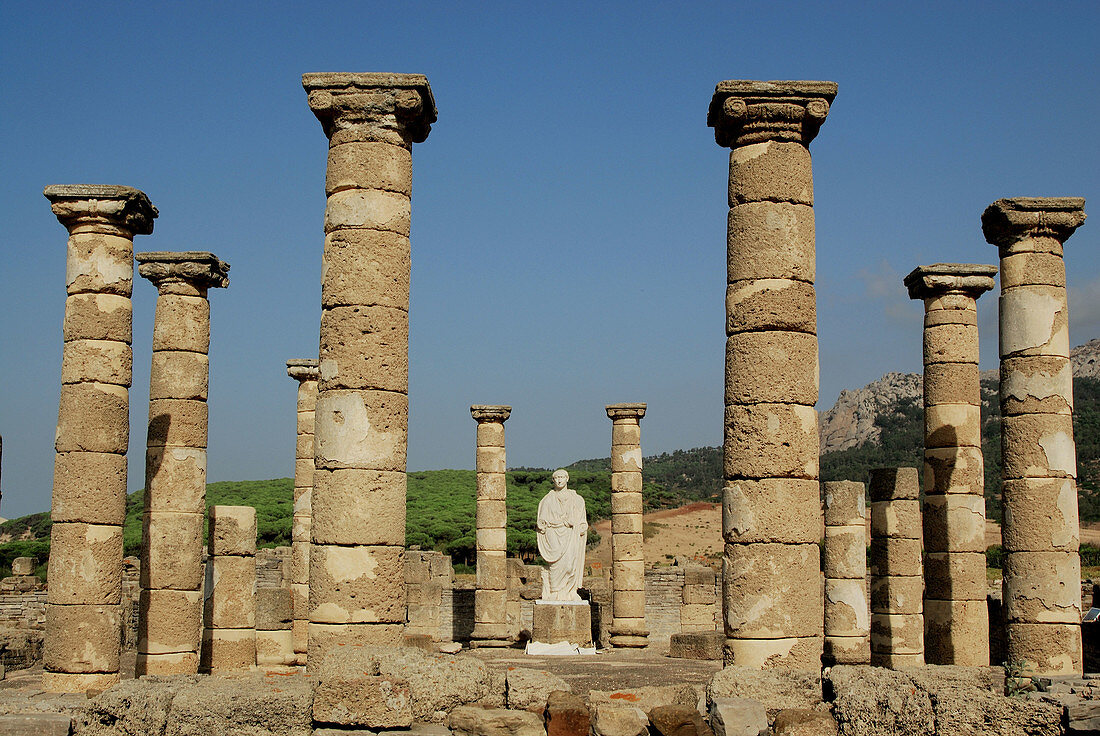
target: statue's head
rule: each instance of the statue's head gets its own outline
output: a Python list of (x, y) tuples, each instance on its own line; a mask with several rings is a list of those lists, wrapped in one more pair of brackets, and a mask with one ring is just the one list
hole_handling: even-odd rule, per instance
[(563, 469), (557, 469), (552, 475), (553, 486), (555, 490), (561, 490), (567, 487), (569, 476), (568, 472)]

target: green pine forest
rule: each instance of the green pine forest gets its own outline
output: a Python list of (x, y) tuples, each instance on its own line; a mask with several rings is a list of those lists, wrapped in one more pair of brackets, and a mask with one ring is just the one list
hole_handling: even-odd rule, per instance
[[(449, 553), (460, 568), (474, 562), (475, 472), (466, 470), (442, 470), (408, 473), (406, 544)], [(824, 454), (821, 458), (821, 480), (853, 480), (866, 482), (871, 468), (898, 465), (922, 466), (923, 408), (918, 400), (899, 403), (875, 419), (882, 438), (850, 449)], [(704, 447), (645, 457), (643, 476), (647, 509), (670, 508), (697, 501), (718, 501), (722, 482), (721, 448)], [(210, 483), (207, 488), (207, 505), (250, 505), (257, 509), (259, 544), (264, 548), (290, 544), (292, 516), (292, 478)], [(1075, 418), (1081, 520), (1100, 521), (1100, 379), (1078, 378), (1074, 382)], [(537, 556), (534, 525), (538, 501), (551, 488), (549, 468), (519, 468), (508, 471), (508, 553), (533, 561)], [(40, 563), (39, 574), (43, 574), (49, 548), (49, 514), (45, 511), (0, 523), (0, 556), (0, 575), (8, 575), (14, 557), (35, 556)], [(1000, 416), (994, 382), (983, 382), (982, 422), (987, 515), (992, 519), (1000, 519)], [(578, 461), (570, 466), (570, 485), (586, 499), (590, 523), (610, 515), (610, 464), (607, 458)], [(142, 491), (129, 495), (124, 533), (125, 554), (136, 554), (140, 551)], [(597, 542), (597, 535), (590, 530), (589, 543)]]

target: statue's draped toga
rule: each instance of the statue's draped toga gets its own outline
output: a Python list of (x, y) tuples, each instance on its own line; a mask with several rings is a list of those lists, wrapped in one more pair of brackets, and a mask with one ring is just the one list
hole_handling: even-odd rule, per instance
[(553, 475), (554, 488), (539, 502), (537, 517), (537, 537), (539, 553), (549, 565), (549, 570), (543, 574), (543, 600), (558, 601), (581, 601), (577, 591), (583, 580), (588, 525), (584, 499), (567, 486), (568, 472), (559, 469)]

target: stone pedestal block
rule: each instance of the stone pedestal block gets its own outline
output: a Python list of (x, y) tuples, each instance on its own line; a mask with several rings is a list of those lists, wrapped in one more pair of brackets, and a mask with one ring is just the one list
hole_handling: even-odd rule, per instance
[(582, 646), (590, 646), (592, 642), (591, 609), (587, 601), (578, 604), (536, 601), (533, 611), (532, 636), (533, 641), (553, 644), (561, 642), (568, 642)]

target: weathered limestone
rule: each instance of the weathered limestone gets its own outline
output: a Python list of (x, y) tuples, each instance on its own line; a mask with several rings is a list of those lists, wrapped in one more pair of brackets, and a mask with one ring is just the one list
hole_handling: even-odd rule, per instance
[(208, 550), (209, 557), (204, 606), (201, 661), (201, 671), (213, 674), (246, 671), (256, 664), (256, 569), (255, 560), (257, 525), (255, 508), (247, 506), (211, 506), (209, 512)]
[(504, 423), (510, 415), (511, 407), (500, 405), (474, 405), (469, 409), (476, 423), (476, 585), (474, 605), (474, 626), (471, 636), (471, 646), (508, 646), (512, 639), (512, 632), (507, 619), (507, 600), (508, 582), (506, 536), (507, 517), (506, 500), (506, 464)]
[(1003, 577), (1007, 660), (1023, 663), (1027, 675), (1069, 674), (1082, 672), (1079, 536), (1075, 446), (1072, 421), (1073, 401), (1063, 243), (1085, 221), (1082, 198), (1019, 198), (996, 200), (981, 216), (986, 241), (998, 246), (1001, 266), (1000, 325), (1003, 503), (1003, 543), (1005, 555)]
[(818, 559), (821, 513), (818, 483), (819, 440), (815, 404), (818, 397), (818, 361), (814, 283), (815, 251), (812, 169), (808, 145), (824, 122), (837, 90), (836, 83), (815, 81), (773, 82), (731, 80), (718, 83), (707, 115), (718, 145), (731, 148), (729, 190), (724, 463), (724, 609), (727, 663), (760, 668), (818, 669), (822, 650), (823, 612)]
[(645, 607), (643, 537), (642, 454), (640, 440), (640, 421), (645, 415), (646, 403), (607, 404), (606, 411), (612, 422), (611, 467), (612, 549), (612, 602), (613, 618), (610, 631), (610, 644), (617, 647), (645, 647), (648, 641), (648, 632), (645, 620)]
[(208, 289), (227, 287), (229, 265), (208, 252), (153, 252), (136, 254), (139, 274), (158, 288), (150, 381), (150, 404), (144, 503), (136, 673), (165, 675), (195, 673), (199, 663), (202, 580), (202, 557), (207, 457), (207, 412), (208, 356), (210, 329)]
[(126, 453), (129, 439), (128, 391), (132, 378), (132, 324), (133, 236), (152, 232), (157, 211), (143, 192), (129, 187), (98, 185), (53, 185), (44, 190), (52, 210), (69, 232), (66, 262), (67, 299), (63, 327), (64, 344), (51, 517), (53, 522), (49, 568), (43, 686), (47, 691), (74, 692), (105, 689), (119, 681), (121, 618), (122, 529), (127, 485)]
[(317, 359), (287, 360), (287, 374), (299, 382), (297, 401), (297, 437), (293, 500), (291, 575), (293, 648), (298, 657), (298, 664), (305, 664), (308, 646), (309, 598), (309, 555), (312, 519), (312, 495), (315, 463), (314, 456), (314, 432), (319, 373)]
[(865, 487), (861, 482), (835, 481), (823, 483), (825, 532), (824, 547), (824, 568), (825, 586), (824, 609), (824, 649), (823, 660), (825, 664), (867, 664), (870, 659), (869, 637), (870, 627), (870, 613), (866, 582), (867, 570), (866, 552), (867, 544)]
[(410, 246), (411, 144), (425, 140), (437, 115), (427, 78), (421, 75), (374, 73), (321, 73), (302, 76), (310, 107), (329, 138), (319, 358), (319, 392), (316, 409), (315, 464), (310, 562), (309, 665), (336, 644), (398, 644), (402, 640), (406, 611), (403, 557), (405, 520)]
[(921, 516), (918, 474), (916, 468), (875, 468), (870, 475), (871, 517), (870, 572), (870, 664), (892, 669), (924, 665), (923, 578), (921, 551)]
[(925, 304), (924, 345), (925, 468), (924, 473), (925, 504), (923, 517), (924, 547), (926, 554), (924, 611), (926, 660), (930, 664), (974, 666), (989, 666), (989, 626), (985, 590), (985, 513), (980, 420), (979, 351), (976, 299), (994, 287), (995, 266), (968, 264), (937, 264), (915, 268), (904, 280), (911, 299), (921, 299)]

